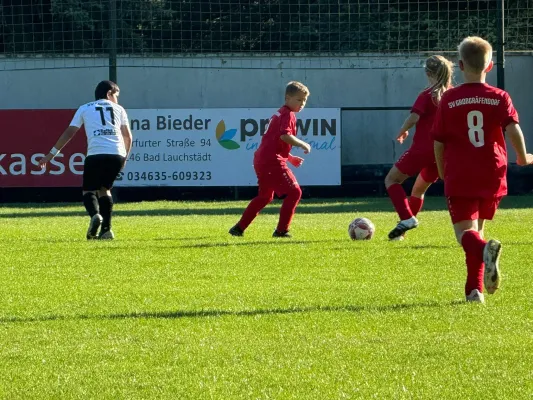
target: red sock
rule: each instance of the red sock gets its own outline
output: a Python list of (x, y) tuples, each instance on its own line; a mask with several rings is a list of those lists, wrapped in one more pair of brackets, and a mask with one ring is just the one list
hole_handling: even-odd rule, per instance
[(388, 187), (387, 191), (395, 209), (399, 216), (401, 220), (405, 220), (414, 217), (409, 207), (409, 203), (407, 199), (406, 193), (401, 185), (396, 183)]
[(302, 193), (300, 186), (295, 186), (287, 195), (287, 196), (283, 201), (280, 212), (280, 216), (279, 221), (277, 228), (277, 232), (286, 232), (288, 231), (294, 215), (296, 207), (300, 200)]
[(480, 236), (478, 231), (469, 230), (464, 232), (462, 238), (461, 243), (464, 250), (465, 251), (467, 271), (467, 278), (465, 286), (465, 294), (468, 295), (474, 289), (478, 289), (481, 293), (483, 289), (483, 275), (484, 271), (483, 256), (483, 251), (486, 243)]
[(253, 199), (251, 201), (245, 210), (240, 220), (237, 225), (243, 232), (251, 223), (263, 208), (265, 208), (273, 199), (273, 192), (271, 197), (259, 195)]
[(419, 213), (422, 208), (424, 200), (425, 199), (421, 198), (411, 195), (409, 198), (409, 206), (413, 216), (415, 216)]

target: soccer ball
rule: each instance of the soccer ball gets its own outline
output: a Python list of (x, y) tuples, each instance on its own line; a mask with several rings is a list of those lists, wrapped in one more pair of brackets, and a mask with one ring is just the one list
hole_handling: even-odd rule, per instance
[(349, 235), (352, 240), (370, 240), (373, 236), (375, 232), (375, 227), (373, 223), (369, 219), (365, 218), (356, 218), (349, 224), (348, 231)]

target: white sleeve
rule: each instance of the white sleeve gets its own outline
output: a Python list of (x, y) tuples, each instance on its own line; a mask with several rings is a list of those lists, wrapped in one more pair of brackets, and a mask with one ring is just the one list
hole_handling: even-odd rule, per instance
[(70, 126), (75, 126), (79, 128), (83, 125), (83, 115), (82, 117), (83, 111), (83, 106), (79, 107), (74, 116), (70, 124)]
[(127, 114), (124, 108), (122, 108), (121, 117), (121, 126), (128, 125), (129, 127), (129, 122)]

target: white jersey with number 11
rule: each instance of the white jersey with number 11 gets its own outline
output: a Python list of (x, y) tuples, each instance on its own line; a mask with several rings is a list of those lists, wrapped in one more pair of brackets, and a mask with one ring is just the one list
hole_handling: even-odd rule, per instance
[(129, 124), (127, 114), (123, 107), (106, 99), (91, 102), (80, 106), (74, 116), (70, 126), (75, 126), (79, 128), (84, 125), (87, 137), (88, 148), (87, 152), (87, 156), (101, 154), (109, 154), (126, 156), (126, 151), (121, 131), (121, 126)]

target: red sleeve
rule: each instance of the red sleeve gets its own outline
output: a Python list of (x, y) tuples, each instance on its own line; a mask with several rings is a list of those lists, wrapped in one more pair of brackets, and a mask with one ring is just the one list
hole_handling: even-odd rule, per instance
[(443, 143), (446, 141), (444, 125), (443, 109), (444, 110), (446, 106), (442, 104), (445, 103), (441, 100), (437, 109), (433, 125), (432, 132), (432, 136), (434, 140)]
[(279, 135), (290, 135), (295, 136), (296, 134), (295, 124), (296, 120), (294, 113), (290, 112), (288, 113), (282, 113), (280, 116)]
[(291, 133), (291, 122), (290, 113), (281, 113), (280, 117), (279, 126), (279, 135), (281, 136), (286, 134), (290, 135)]
[(292, 135), (296, 136), (297, 134), (296, 117), (296, 115), (292, 112), (290, 113), (291, 117), (291, 125)]
[(411, 109), (411, 113), (415, 113), (421, 116), (425, 114), (427, 110), (428, 101), (431, 101), (431, 97), (430, 93), (427, 92), (429, 91), (425, 91), (420, 93), (416, 100)]
[(508, 93), (505, 92), (503, 97), (502, 108), (502, 128), (504, 128), (511, 123), (519, 123), (518, 113), (514, 107), (511, 99)]

